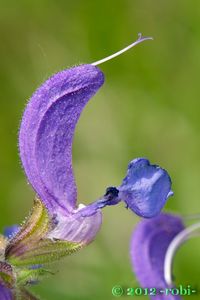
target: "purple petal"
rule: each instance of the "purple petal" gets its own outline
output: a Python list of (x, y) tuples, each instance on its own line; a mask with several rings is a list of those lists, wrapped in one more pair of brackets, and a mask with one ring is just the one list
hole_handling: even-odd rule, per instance
[(85, 217), (84, 215), (84, 217), (79, 214), (79, 210), (83, 209), (83, 205), (80, 204), (79, 207), (75, 213), (70, 215), (66, 217), (61, 215), (59, 216), (58, 223), (54, 230), (47, 236), (48, 238), (57, 239), (63, 239), (68, 241), (79, 242), (85, 244), (87, 244), (91, 242), (95, 237), (101, 226), (102, 220), (102, 216), (101, 211), (94, 212), (96, 213), (91, 216)]
[(8, 238), (12, 238), (13, 236), (17, 234), (20, 229), (20, 226), (18, 225), (13, 225), (11, 226), (5, 227), (4, 232), (4, 236)]
[[(168, 288), (164, 278), (164, 261), (166, 252), (168, 247), (170, 243), (177, 234), (185, 228), (180, 217), (174, 215), (162, 213), (158, 216), (148, 220), (142, 220), (137, 226), (133, 233), (131, 243), (131, 248), (130, 253), (134, 272), (140, 284), (144, 288), (154, 288), (161, 289)], [(177, 299), (181, 299), (177, 296), (163, 295), (157, 296), (152, 296), (152, 299), (159, 300), (169, 299), (170, 300)]]
[(104, 77), (101, 71), (97, 67), (90, 65), (82, 65), (58, 73), (49, 78), (33, 95), (30, 100), (24, 113), (21, 125), (19, 137), (20, 156), (28, 179), (43, 202), (49, 210), (51, 214), (55, 213), (59, 207), (66, 212), (72, 211), (76, 206), (76, 197), (77, 199), (76, 188), (72, 166), (72, 144), (75, 127), (77, 122), (84, 107), (90, 98), (94, 95), (104, 82)]
[(11, 300), (13, 299), (12, 296), (10, 289), (9, 289), (5, 287), (1, 284), (0, 285), (0, 299), (3, 300)]
[(150, 218), (159, 214), (166, 202), (168, 197), (172, 195), (171, 186), (171, 180), (167, 172), (163, 169), (156, 165), (151, 165), (147, 159), (143, 158), (139, 158), (133, 160), (128, 167), (127, 175), (119, 188), (119, 196), (127, 205), (127, 207), (134, 211), (138, 215), (146, 218)]

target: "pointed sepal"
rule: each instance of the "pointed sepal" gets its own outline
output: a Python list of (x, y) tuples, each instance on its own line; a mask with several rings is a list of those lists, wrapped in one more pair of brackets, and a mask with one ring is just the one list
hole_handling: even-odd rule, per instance
[(56, 261), (63, 257), (71, 254), (81, 249), (84, 245), (80, 243), (72, 242), (61, 240), (41, 239), (41, 240), (37, 242), (37, 243), (22, 254), (10, 256), (9, 258), (9, 262), (13, 265), (19, 267), (35, 266), (48, 264)]
[(35, 247), (38, 241), (45, 237), (49, 231), (53, 228), (53, 223), (52, 219), (49, 215), (47, 210), (43, 204), (39, 199), (35, 199), (34, 205), (29, 217), (28, 218), (22, 226), (20, 230), (10, 241), (5, 251), (5, 257), (8, 261), (13, 257), (22, 255), (28, 250)]

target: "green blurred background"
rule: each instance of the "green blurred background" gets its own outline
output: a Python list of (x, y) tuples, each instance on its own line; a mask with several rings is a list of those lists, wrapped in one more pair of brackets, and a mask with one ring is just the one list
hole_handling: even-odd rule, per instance
[[(154, 37), (154, 41), (148, 41), (117, 58), (100, 66), (105, 73), (106, 81), (104, 86), (87, 106), (77, 127), (73, 150), (73, 161), (78, 188), (79, 202), (88, 203), (100, 196), (108, 185), (118, 185), (125, 174), (128, 162), (135, 157), (144, 156), (168, 170), (173, 180), (174, 197), (169, 200), (166, 210), (187, 214), (200, 212), (199, 202), (200, 198), (200, 161), (199, 157), (200, 147), (200, 86), (199, 82), (200, 66), (200, 2), (184, 0), (153, 1), (145, 0), (73, 1), (65, 0), (16, 1), (0, 0), (0, 141), (0, 229), (13, 223), (21, 223), (32, 205), (34, 194), (27, 182), (21, 167), (17, 146), (17, 136), (21, 117), (27, 100), (37, 87), (50, 75), (60, 70), (79, 63), (91, 63), (106, 56), (135, 41), (138, 32)], [(43, 300), (64, 299), (77, 300), (114, 299), (111, 293), (112, 286), (119, 284), (125, 287), (134, 287), (138, 285), (132, 271), (129, 256), (129, 240), (134, 227), (139, 219), (121, 206), (104, 209), (104, 220), (102, 228), (95, 242), (78, 253), (67, 258), (55, 268), (58, 272), (33, 289)], [(177, 283), (196, 285), (200, 285), (200, 239), (193, 239), (181, 248), (176, 257), (174, 271)], [(191, 299), (200, 299), (199, 294)]]

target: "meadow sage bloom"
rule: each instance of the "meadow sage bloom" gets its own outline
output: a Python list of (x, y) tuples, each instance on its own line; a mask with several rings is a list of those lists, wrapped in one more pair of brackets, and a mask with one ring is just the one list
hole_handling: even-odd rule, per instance
[[(72, 146), (74, 133), (77, 122), (83, 109), (87, 103), (95, 94), (104, 83), (104, 75), (96, 66), (98, 62), (91, 65), (87, 64), (74, 67), (60, 72), (52, 76), (36, 90), (27, 105), (22, 120), (19, 135), (19, 145), (21, 161), (28, 180), (36, 192), (36, 196), (33, 208), (29, 216), (20, 228), (12, 227), (7, 237), (1, 235), (0, 246), (0, 290), (1, 300), (12, 299), (37, 299), (24, 288), (29, 284), (37, 282), (48, 272), (45, 268), (46, 265), (78, 250), (93, 241), (100, 228), (102, 221), (101, 209), (106, 206), (115, 205), (124, 200), (125, 206), (140, 216), (149, 218), (158, 214), (171, 194), (171, 182), (168, 172), (156, 165), (151, 165), (146, 158), (139, 158), (132, 161), (129, 165), (126, 177), (118, 187), (108, 187), (103, 196), (87, 206), (77, 204), (77, 194), (72, 165)], [(146, 39), (140, 37), (134, 45)]]

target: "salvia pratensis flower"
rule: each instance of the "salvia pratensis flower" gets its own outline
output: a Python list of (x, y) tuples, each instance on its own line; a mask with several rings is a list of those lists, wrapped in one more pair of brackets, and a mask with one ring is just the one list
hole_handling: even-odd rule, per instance
[(143, 38), (139, 36), (138, 40), (130, 46), (107, 58), (92, 64), (85, 64), (62, 71), (52, 76), (36, 90), (27, 105), (22, 119), (19, 136), (19, 147), (21, 160), (28, 180), (36, 193), (33, 209), (23, 225), (19, 228), (15, 226), (7, 231), (6, 235), (0, 237), (0, 286), (1, 300), (12, 299), (36, 299), (24, 287), (37, 281), (50, 272), (45, 269), (46, 264), (53, 262), (62, 257), (75, 252), (91, 242), (95, 237), (100, 228), (102, 221), (101, 209), (108, 205), (115, 205), (123, 201), (128, 208), (140, 216), (148, 218), (158, 215), (171, 193), (171, 182), (168, 172), (156, 165), (151, 165), (146, 158), (139, 158), (132, 161), (129, 165), (126, 177), (118, 187), (108, 187), (103, 196), (96, 201), (87, 206), (77, 204), (77, 194), (72, 165), (72, 145), (75, 128), (81, 113), (86, 104), (95, 94), (103, 84), (104, 76), (100, 69), (95, 66), (121, 53), (129, 48), (149, 38)]
[(134, 272), (138, 281), (143, 288), (149, 288), (150, 290), (149, 294), (151, 299), (160, 300), (170, 300), (181, 299), (181, 297), (177, 295), (173, 295), (169, 292), (167, 295), (167, 289), (174, 287), (173, 282), (171, 277), (172, 271), (171, 272), (172, 258), (175, 252), (171, 249), (177, 249), (177, 244), (180, 245), (180, 236), (184, 236), (185, 240), (187, 236), (184, 232), (189, 230), (186, 229), (180, 216), (164, 213), (161, 214), (151, 219), (140, 221), (133, 233), (131, 241), (131, 248), (130, 253)]

